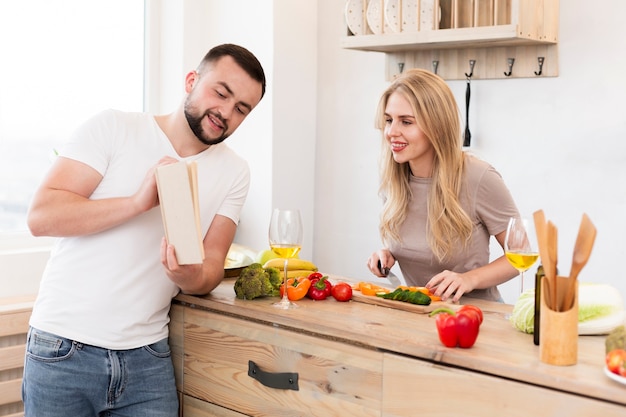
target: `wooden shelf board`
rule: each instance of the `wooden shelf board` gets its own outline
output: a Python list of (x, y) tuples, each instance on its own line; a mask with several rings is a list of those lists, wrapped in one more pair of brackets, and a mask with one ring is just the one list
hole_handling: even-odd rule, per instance
[(377, 35), (346, 36), (341, 39), (341, 46), (346, 49), (381, 52), (398, 52), (410, 50), (420, 50), (443, 49), (466, 47), (487, 47), (533, 45), (548, 45), (557, 43), (557, 39), (537, 39), (520, 35), (516, 25), (502, 25), (498, 26), (421, 31), (409, 33), (396, 33)]

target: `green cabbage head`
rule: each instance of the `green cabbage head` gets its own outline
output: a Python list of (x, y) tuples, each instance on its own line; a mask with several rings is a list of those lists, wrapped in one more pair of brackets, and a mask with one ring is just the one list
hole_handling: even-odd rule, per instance
[[(579, 283), (579, 307), (578, 316), (579, 320), (578, 333), (582, 335), (587, 334), (607, 334), (616, 327), (625, 323), (625, 318), (623, 300), (620, 293), (612, 286), (607, 284)], [(510, 321), (517, 330), (530, 334), (534, 333), (534, 316), (535, 294), (534, 287), (523, 292), (515, 303)]]

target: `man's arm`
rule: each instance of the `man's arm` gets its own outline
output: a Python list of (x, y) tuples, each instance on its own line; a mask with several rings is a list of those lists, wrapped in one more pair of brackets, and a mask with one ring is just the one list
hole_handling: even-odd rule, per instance
[(230, 218), (216, 214), (203, 241), (205, 253), (205, 258), (203, 264), (193, 265), (178, 265), (175, 255), (174, 247), (166, 244), (164, 238), (161, 253), (161, 259), (169, 278), (180, 287), (182, 292), (190, 294), (206, 294), (213, 290), (222, 280), (224, 276), (224, 266), (225, 260), (235, 235), (237, 226)]
[[(94, 234), (118, 225), (154, 207), (158, 203), (158, 198), (153, 167), (147, 174), (139, 190), (133, 196), (95, 200), (88, 199), (103, 178), (94, 168), (80, 162), (59, 156), (35, 194), (29, 209), (27, 220), (29, 229), (34, 236), (51, 236), (62, 237)], [(173, 158), (164, 158), (159, 164), (171, 163)]]

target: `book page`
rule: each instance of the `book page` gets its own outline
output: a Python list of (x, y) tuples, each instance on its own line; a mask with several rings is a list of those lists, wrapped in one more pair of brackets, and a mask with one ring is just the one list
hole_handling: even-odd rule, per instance
[(198, 189), (197, 172), (197, 163), (194, 161), (187, 165), (188, 169), (188, 174), (190, 182), (189, 181), (192, 195), (192, 200), (194, 209), (196, 229), (202, 255), (202, 259), (204, 259), (203, 234), (202, 234), (200, 214), (199, 199)]

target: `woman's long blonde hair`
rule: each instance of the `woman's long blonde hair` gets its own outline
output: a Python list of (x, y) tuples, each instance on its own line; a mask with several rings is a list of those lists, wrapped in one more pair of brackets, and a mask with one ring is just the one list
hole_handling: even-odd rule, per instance
[(398, 230), (406, 218), (410, 199), (423, 196), (413, 196), (409, 187), (410, 169), (408, 162), (399, 164), (395, 162), (388, 142), (384, 136), (386, 106), (391, 93), (399, 93), (410, 103), (418, 125), (432, 145), (435, 153), (432, 171), (432, 184), (427, 202), (428, 211), (427, 228), (429, 246), (441, 262), (456, 245), (467, 245), (473, 229), (472, 221), (461, 205), (459, 197), (464, 166), (464, 155), (461, 145), (461, 130), (459, 110), (451, 90), (443, 79), (431, 72), (421, 69), (410, 69), (394, 80), (381, 97), (377, 111), (376, 126), (383, 133), (380, 166), (381, 175), (379, 192), (385, 200), (381, 216), (380, 232), (383, 242), (402, 241)]

